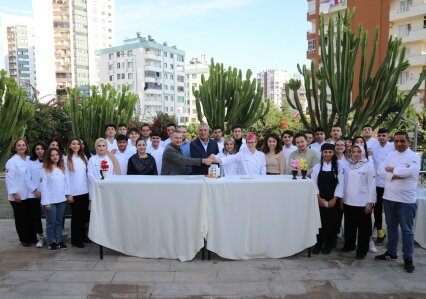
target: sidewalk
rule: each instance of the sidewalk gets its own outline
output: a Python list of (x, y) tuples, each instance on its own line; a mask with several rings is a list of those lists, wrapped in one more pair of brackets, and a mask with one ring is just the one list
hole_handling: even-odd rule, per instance
[[(190, 262), (181, 262), (173, 260), (149, 259), (130, 257), (105, 249), (104, 260), (99, 260), (98, 246), (91, 244), (83, 249), (73, 248), (55, 253), (48, 252), (47, 248), (25, 248), (17, 244), (17, 238), (14, 226), (14, 220), (0, 220), (0, 298), (177, 298), (238, 298), (242, 297), (259, 298), (308, 298), (312, 299), (333, 298), (426, 298), (426, 250), (416, 246), (415, 251), (415, 259), (416, 271), (411, 274), (404, 272), (402, 258), (391, 262), (378, 262), (373, 259), (374, 254), (369, 254), (365, 260), (359, 261), (353, 258), (354, 253), (344, 254), (335, 251), (328, 256), (320, 255), (308, 258), (306, 252), (285, 259), (264, 259), (245, 261), (234, 261), (224, 260), (214, 254), (211, 261), (201, 261), (198, 257)], [(385, 249), (379, 246), (377, 250), (381, 252)], [(69, 231), (69, 219), (66, 223)]]

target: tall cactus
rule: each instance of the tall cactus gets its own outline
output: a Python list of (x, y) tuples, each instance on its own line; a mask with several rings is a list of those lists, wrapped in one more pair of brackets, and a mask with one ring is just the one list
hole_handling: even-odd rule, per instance
[(33, 104), (28, 101), (26, 92), (17, 86), (14, 79), (7, 77), (5, 71), (1, 69), (0, 74), (0, 153), (0, 170), (3, 169), (6, 161), (10, 155), (10, 147), (14, 139), (18, 137), (22, 137), (24, 134), (28, 119), (34, 116), (35, 110)]
[[(359, 132), (364, 124), (370, 123), (374, 129), (380, 126), (391, 112), (397, 113), (390, 125), (390, 129), (396, 125), (416, 92), (426, 76), (426, 69), (422, 72), (419, 79), (410, 92), (406, 94), (402, 101), (398, 101), (397, 92), (398, 77), (401, 72), (408, 68), (409, 64), (405, 57), (405, 47), (401, 47), (401, 39), (389, 37), (387, 52), (377, 71), (373, 74), (373, 68), (379, 36), (379, 28), (375, 32), (372, 50), (368, 59), (367, 55), (368, 41), (368, 34), (360, 24), (356, 34), (351, 30), (350, 24), (355, 12), (355, 8), (345, 10), (344, 14), (339, 11), (336, 26), (333, 19), (329, 20), (327, 33), (325, 32), (324, 15), (320, 15), (320, 43), (321, 65), (318, 70), (312, 62), (310, 71), (304, 65), (302, 69), (298, 64), (299, 71), (304, 77), (308, 105), (309, 121), (305, 115), (296, 91), (300, 88), (300, 82), (292, 80), (286, 85), (286, 96), (291, 107), (299, 111), (304, 125), (308, 129), (312, 130), (317, 126), (321, 126), (329, 132), (333, 124), (337, 123), (341, 126), (343, 133), (349, 136), (353, 136)], [(358, 62), (360, 69), (358, 80), (358, 95), (353, 94), (355, 66)], [(291, 90), (294, 95), (292, 100), (290, 96)]]
[(98, 88), (94, 86), (91, 87), (91, 94), (90, 98), (84, 96), (80, 96), (80, 91), (76, 89), (68, 89), (68, 97), (64, 103), (64, 107), (71, 120), (73, 135), (81, 137), (85, 139), (91, 151), (94, 151), (94, 141), (100, 137), (104, 137), (104, 126), (108, 123), (113, 123), (117, 125), (122, 122), (129, 123), (133, 115), (137, 99), (136, 95), (128, 92), (128, 88), (124, 85), (120, 93), (109, 85), (105, 85), (101, 84), (100, 89), (100, 93)]
[(256, 81), (256, 79), (251, 80), (252, 70), (247, 70), (245, 81), (243, 78), (241, 70), (229, 67), (228, 70), (224, 70), (223, 64), (215, 63), (212, 58), (209, 70), (209, 79), (205, 79), (203, 74), (201, 78), (201, 84), (198, 90), (193, 89), (193, 93), (196, 99), (196, 105), (198, 118), (201, 123), (205, 117), (210, 127), (217, 125), (222, 126), (228, 132), (233, 125), (239, 124), (246, 128), (250, 127), (254, 123), (259, 119), (266, 115), (270, 106), (270, 101), (262, 101), (263, 88)]

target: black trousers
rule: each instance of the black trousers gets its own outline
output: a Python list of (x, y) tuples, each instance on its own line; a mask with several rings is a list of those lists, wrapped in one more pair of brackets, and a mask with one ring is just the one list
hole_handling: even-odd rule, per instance
[(88, 194), (82, 194), (84, 195), (73, 196), (74, 202), (70, 204), (71, 209), (72, 213), (71, 224), (71, 244), (80, 244), (84, 242), (86, 235), (86, 227), (85, 225), (87, 217), (87, 213), (89, 204), (89, 198)]
[(320, 245), (324, 243), (331, 246), (336, 236), (335, 230), (339, 216), (340, 208), (338, 200), (333, 208), (328, 208), (320, 207), (320, 214), (321, 218), (322, 228), (321, 227), (317, 236), (317, 244)]
[(344, 214), (345, 220), (344, 225), (345, 235), (345, 239), (344, 248), (355, 248), (356, 238), (357, 240), (357, 244), (356, 253), (360, 255), (364, 255), (368, 252), (369, 246), (369, 240), (372, 233), (372, 227), (371, 214), (365, 214), (365, 207), (360, 207), (352, 206), (344, 204)]
[(376, 227), (378, 231), (382, 229), (383, 215), (383, 200), (384, 188), (380, 187), (376, 187), (376, 191), (377, 197), (376, 203), (374, 206), (374, 219), (375, 219), (374, 223), (374, 227)]
[(30, 243), (37, 242), (37, 238), (34, 226), (32, 221), (31, 208), (31, 202), (28, 200), (22, 200), (18, 203), (14, 201), (10, 201), (13, 209), (15, 221), (15, 225), (18, 236), (21, 243)]
[(30, 202), (31, 215), (32, 223), (36, 233), (39, 234), (43, 234), (43, 231), (41, 217), (41, 199), (33, 198), (28, 198), (30, 199), (26, 199)]

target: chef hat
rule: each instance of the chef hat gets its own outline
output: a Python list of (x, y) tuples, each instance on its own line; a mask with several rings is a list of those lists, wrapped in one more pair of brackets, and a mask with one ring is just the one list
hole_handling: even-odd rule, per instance
[(335, 145), (330, 143), (326, 143), (322, 145), (321, 148), (321, 152), (325, 150), (333, 150), (334, 152), (335, 146)]

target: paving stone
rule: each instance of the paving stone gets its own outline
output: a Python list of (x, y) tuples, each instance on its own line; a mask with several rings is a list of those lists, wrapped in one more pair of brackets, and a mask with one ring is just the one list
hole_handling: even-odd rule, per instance
[(218, 296), (228, 296), (232, 295), (237, 296), (253, 296), (266, 295), (271, 293), (270, 287), (268, 282), (232, 282), (228, 283), (220, 282), (210, 284), (213, 286), (213, 295)]
[(266, 293), (267, 294), (286, 295), (293, 294), (305, 294), (306, 290), (303, 283), (299, 281), (291, 280), (287, 280), (285, 281), (280, 281), (268, 282), (269, 288), (270, 288), (270, 292)]
[(147, 271), (160, 271), (162, 272), (170, 270), (170, 261), (161, 261), (151, 260), (153, 261), (137, 262), (105, 262), (101, 261), (96, 265), (95, 270), (100, 270), (121, 271), (134, 271), (138, 272)]
[(87, 282), (100, 283), (107, 282), (111, 282), (116, 272), (110, 271), (57, 271), (50, 277), (49, 282), (62, 282), (66, 283), (71, 282), (80, 282), (84, 283)]
[(327, 269), (309, 270), (291, 269), (279, 271), (280, 276), (283, 281), (292, 280), (324, 280), (333, 279), (337, 280), (342, 279), (348, 279), (348, 277), (344, 275), (344, 271), (337, 269)]
[(14, 283), (22, 281), (27, 282), (47, 282), (49, 278), (53, 275), (54, 271), (17, 271), (13, 270), (15, 271), (10, 271), (2, 280), (2, 282), (7, 282)]
[(213, 295), (213, 288), (210, 284), (202, 283), (156, 283), (152, 292), (152, 296), (166, 296), (179, 297), (193, 295)]
[(116, 255), (104, 255), (103, 261), (99, 259), (99, 255), (97, 254), (82, 252), (72, 252), (68, 250), (69, 251), (63, 252), (55, 256), (52, 260), (61, 260), (68, 261), (66, 260), (79, 261), (100, 261), (113, 262), (117, 261), (119, 257)]
[(175, 272), (174, 282), (177, 283), (181, 283), (185, 282), (190, 283), (190, 282), (195, 283), (212, 282), (216, 281), (218, 276), (218, 272), (213, 271), (193, 271), (189, 272)]
[(0, 270), (13, 270), (26, 268), (29, 264), (29, 262), (8, 261), (1, 261), (0, 264)]
[(114, 283), (137, 283), (153, 282), (157, 283), (168, 282), (173, 282), (175, 273), (173, 272), (158, 272), (153, 271), (149, 272), (117, 272), (113, 280)]
[(98, 262), (80, 261), (58, 261), (42, 260), (35, 263), (33, 263), (29, 268), (29, 270), (67, 270), (71, 271), (76, 270), (92, 270)]
[[(15, 291), (19, 295), (24, 295), (28, 297), (26, 298), (31, 298), (43, 296), (87, 296), (90, 292), (94, 284), (92, 283), (52, 283), (46, 282), (42, 283), (38, 282), (25, 283), (21, 283), (15, 285), (14, 293)], [(0, 297), (2, 297), (2, 293), (0, 288)]]
[(218, 282), (252, 282), (271, 281), (281, 277), (278, 271), (256, 270), (226, 270), (224, 271), (218, 271)]

